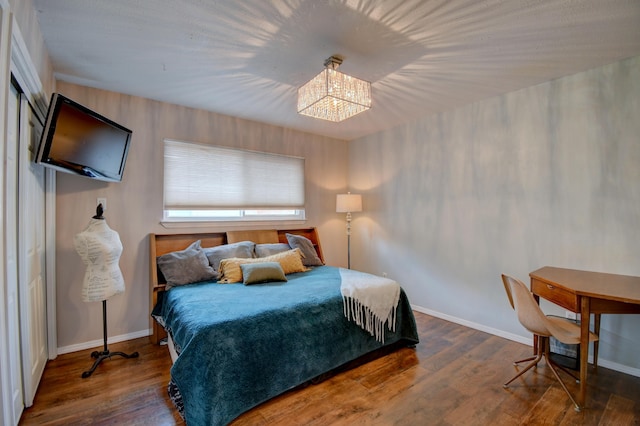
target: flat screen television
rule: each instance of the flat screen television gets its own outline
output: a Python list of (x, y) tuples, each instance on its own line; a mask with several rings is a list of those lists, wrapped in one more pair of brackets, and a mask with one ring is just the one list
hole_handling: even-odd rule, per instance
[(58, 93), (54, 93), (52, 96), (43, 133), (40, 142), (36, 159), (36, 163), (61, 171), (104, 181), (117, 182), (122, 180), (124, 170), (132, 134), (132, 131)]

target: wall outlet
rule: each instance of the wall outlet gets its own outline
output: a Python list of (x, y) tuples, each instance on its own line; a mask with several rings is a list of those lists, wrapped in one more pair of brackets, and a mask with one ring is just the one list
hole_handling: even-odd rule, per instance
[(387, 273), (386, 272), (382, 272), (382, 277), (387, 277)]
[(101, 204), (102, 204), (103, 211), (106, 211), (107, 209), (107, 199), (105, 198), (97, 198), (96, 205), (96, 207)]
[(577, 314), (575, 312), (569, 311), (565, 311), (565, 316), (567, 319), (576, 320), (577, 318)]

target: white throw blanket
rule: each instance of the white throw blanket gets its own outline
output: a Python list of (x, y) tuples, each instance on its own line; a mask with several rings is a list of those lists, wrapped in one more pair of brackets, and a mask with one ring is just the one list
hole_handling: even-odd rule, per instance
[(366, 273), (341, 268), (341, 293), (343, 297), (344, 311), (346, 318), (353, 321), (362, 328), (367, 331), (379, 341), (384, 343), (384, 324), (387, 323), (388, 329), (395, 332), (396, 310), (399, 301), (400, 291), (400, 284), (390, 279)]

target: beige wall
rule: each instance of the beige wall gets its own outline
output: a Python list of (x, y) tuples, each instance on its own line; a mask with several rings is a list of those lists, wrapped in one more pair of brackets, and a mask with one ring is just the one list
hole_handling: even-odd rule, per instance
[[(328, 263), (338, 265), (346, 261), (346, 240), (343, 217), (335, 212), (335, 194), (346, 189), (348, 159), (346, 142), (231, 117), (135, 97), (58, 82), (59, 92), (131, 129), (133, 136), (123, 181), (119, 183), (106, 183), (63, 173), (57, 173), (57, 271), (58, 347), (63, 348), (102, 338), (101, 303), (82, 303), (80, 292), (85, 267), (73, 247), (73, 237), (84, 228), (95, 211), (97, 197), (106, 197), (108, 209), (104, 214), (111, 228), (119, 232), (124, 248), (120, 264), (126, 283), (126, 292), (108, 300), (109, 336), (119, 336), (145, 332), (149, 326), (148, 234), (188, 232), (191, 228), (165, 229), (161, 225), (163, 202), (163, 138), (169, 138), (305, 157), (307, 221), (303, 226), (318, 226)], [(211, 189), (215, 191), (216, 183), (210, 182)], [(263, 225), (276, 228), (275, 224)]]
[[(640, 276), (640, 56), (443, 113), (349, 143), (349, 183), (353, 190), (363, 192), (364, 211), (354, 219), (352, 266), (376, 273), (386, 272), (404, 286), (415, 305), (485, 327), (526, 336), (508, 304), (499, 274), (509, 273), (528, 283), (528, 272), (546, 265)], [(637, 345), (640, 340), (640, 316), (609, 316), (603, 316), (600, 356), (611, 362), (640, 370)], [(543, 304), (548, 313), (553, 308)]]

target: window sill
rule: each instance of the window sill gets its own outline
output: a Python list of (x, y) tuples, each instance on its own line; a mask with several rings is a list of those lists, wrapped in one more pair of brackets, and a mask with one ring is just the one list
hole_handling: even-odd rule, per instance
[(266, 220), (246, 220), (236, 221), (222, 220), (218, 221), (206, 220), (164, 220), (159, 222), (165, 229), (190, 228), (202, 228), (223, 227), (224, 229), (235, 228), (243, 228), (259, 226), (267, 226), (272, 227), (276, 225), (280, 226), (299, 225), (305, 225), (307, 220)]

